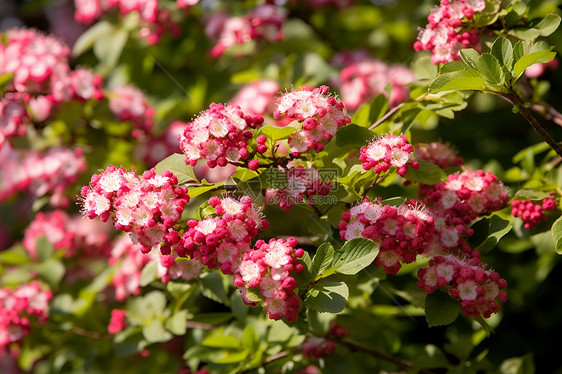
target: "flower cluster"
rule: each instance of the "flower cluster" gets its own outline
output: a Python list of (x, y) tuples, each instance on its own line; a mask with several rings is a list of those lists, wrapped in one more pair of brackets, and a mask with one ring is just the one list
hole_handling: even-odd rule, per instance
[(78, 149), (74, 150), (66, 148), (50, 148), (46, 152), (30, 151), (21, 151), (13, 149), (9, 144), (5, 144), (0, 151), (0, 197), (1, 201), (23, 190), (27, 190), (35, 197), (41, 197), (52, 193), (50, 201), (53, 206), (67, 206), (69, 201), (64, 193), (68, 186), (77, 181), (79, 173), (86, 170), (86, 163), (82, 151)]
[(278, 99), (277, 106), (273, 114), (275, 119), (286, 118), (291, 121), (298, 121), (297, 130), (289, 136), (288, 143), (291, 151), (294, 156), (313, 150), (319, 152), (324, 149), (323, 141), (326, 142), (330, 141), (340, 127), (344, 126), (351, 121), (349, 116), (342, 101), (328, 95), (330, 87), (324, 86), (312, 89), (304, 88), (300, 90), (294, 90), (284, 94)]
[[(326, 355), (333, 353), (336, 347), (336, 343), (322, 338), (313, 337), (309, 337), (301, 347), (304, 356), (308, 358), (320, 358)], [(328, 338), (338, 340), (343, 338), (349, 334), (349, 331), (347, 329), (339, 326), (334, 320), (330, 325), (327, 335)]]
[(495, 299), (505, 302), (508, 295), (502, 290), (508, 286), (506, 280), (501, 278), (497, 272), (487, 270), (477, 259), (473, 258), (466, 260), (453, 255), (437, 256), (430, 260), (427, 268), (418, 269), (418, 287), (424, 289), (429, 295), (437, 289), (448, 285), (452, 287), (448, 291), (451, 297), (459, 301), (462, 312), (466, 315), (476, 317), (482, 315), (487, 318), (501, 310)]
[(373, 203), (366, 198), (363, 202), (342, 215), (342, 220), (339, 224), (340, 236), (345, 240), (361, 237), (373, 240), (381, 250), (375, 260), (375, 266), (383, 266), (386, 273), (396, 273), (401, 267), (401, 263), (412, 263), (424, 250), (425, 243), (429, 242), (435, 235), (434, 218), (425, 208), (422, 203), (415, 201), (410, 201), (398, 207), (390, 205), (383, 205), (377, 202)]
[[(46, 121), (63, 102), (74, 101), (82, 103), (90, 99), (101, 100), (105, 97), (102, 78), (88, 69), (82, 68), (72, 70), (69, 65), (70, 49), (54, 37), (41, 34), (35, 30), (23, 29), (11, 29), (0, 35), (7, 40), (8, 44), (0, 44), (0, 75), (13, 74), (13, 78), (7, 85), (8, 92), (0, 100), (0, 149), (7, 137), (21, 136), (25, 134), (27, 124)], [(141, 92), (131, 87), (117, 88), (110, 96), (110, 106), (120, 120), (132, 120), (139, 129), (135, 132), (149, 132), (153, 125), (152, 120), (153, 111), (147, 104)]]
[(29, 95), (25, 95), (17, 93), (7, 93), (0, 100), (0, 151), (6, 139), (6, 138), (22, 136), (26, 134), (27, 124), (31, 121), (29, 113), (26, 110), (25, 103), (29, 101)]
[(212, 103), (209, 108), (189, 123), (183, 133), (179, 135), (180, 148), (186, 156), (186, 163), (194, 166), (200, 158), (206, 159), (209, 167), (225, 166), (230, 162), (234, 163), (248, 158), (250, 154), (247, 148), (247, 142), (254, 136), (250, 130), (260, 127), (264, 121), (262, 116), (247, 116), (236, 106), (224, 106), (220, 104)]
[(181, 152), (178, 138), (184, 131), (187, 126), (187, 124), (178, 121), (174, 121), (160, 136), (154, 136), (143, 138), (141, 138), (136, 150), (135, 149), (135, 154), (147, 164), (151, 167), (154, 166), (168, 156), (172, 154)]
[(524, 223), (524, 227), (528, 229), (536, 228), (540, 223), (547, 220), (545, 213), (546, 210), (554, 210), (556, 207), (556, 203), (552, 198), (547, 198), (538, 204), (534, 204), (529, 200), (515, 200), (510, 203), (513, 208), (511, 212), (512, 216), (517, 217), (521, 217)]
[(262, 218), (260, 212), (255, 206), (251, 198), (244, 195), (240, 200), (230, 197), (221, 198), (214, 196), (209, 199), (209, 204), (214, 210), (214, 215), (201, 221), (193, 220), (188, 220), (188, 228), (181, 238), (181, 246), (177, 248), (177, 254), (182, 257), (186, 255), (193, 259), (199, 260), (209, 268), (219, 268), (224, 274), (232, 274), (238, 266), (245, 252), (250, 249), (251, 242), (258, 234), (258, 229), (267, 229), (269, 225), (268, 221)]
[(111, 334), (115, 334), (120, 331), (121, 331), (125, 328), (126, 322), (126, 312), (125, 310), (117, 309), (113, 309), (111, 312), (111, 318), (110, 323), (108, 326), (108, 332)]
[(280, 239), (272, 239), (267, 243), (262, 240), (257, 241), (254, 249), (246, 252), (234, 276), (234, 284), (240, 291), (246, 304), (256, 306), (258, 302), (262, 302), (270, 318), (276, 320), (283, 318), (288, 321), (297, 321), (300, 305), (300, 298), (293, 292), (297, 287), (297, 281), (290, 275), (293, 271), (297, 273), (303, 270), (303, 265), (298, 263), (298, 258), (304, 254), (304, 249), (294, 247), (298, 244), (296, 239), (291, 237), (286, 240)]
[(419, 163), (413, 160), (413, 155), (414, 149), (407, 139), (404, 135), (385, 135), (387, 136), (377, 138), (368, 145), (361, 148), (359, 159), (362, 163), (363, 168), (366, 170), (372, 169), (377, 174), (386, 172), (393, 166), (397, 168), (397, 172), (400, 176), (404, 176), (408, 168), (419, 169)]
[[(170, 32), (173, 36), (178, 36), (180, 32), (179, 26), (172, 21), (170, 11), (158, 5), (158, 0), (74, 0), (75, 8), (75, 12), (74, 16), (77, 21), (84, 23), (91, 23), (102, 16), (113, 8), (119, 8), (119, 12), (122, 17), (132, 12), (136, 12), (139, 16), (143, 26), (140, 31), (140, 36), (146, 39), (149, 44), (156, 44), (160, 39), (162, 34), (166, 31)], [(197, 4), (200, 0), (177, 0), (176, 5), (178, 9), (184, 9)]]
[(80, 216), (70, 216), (62, 210), (57, 210), (47, 213), (37, 213), (34, 219), (25, 231), (23, 242), (24, 247), (33, 259), (37, 259), (37, 238), (44, 236), (55, 250), (65, 250), (64, 257), (71, 257), (75, 256), (105, 258), (109, 255), (111, 249), (108, 227), (100, 222), (85, 220)]
[(40, 323), (45, 323), (48, 316), (48, 304), (52, 296), (51, 290), (43, 290), (40, 284), (33, 280), (30, 284), (20, 286), (14, 290), (7, 288), (0, 289), (0, 350), (4, 350), (10, 343), (16, 342), (29, 333), (31, 329), (30, 317), (35, 316)]
[(281, 28), (285, 20), (285, 16), (283, 8), (269, 4), (265, 4), (256, 7), (244, 17), (231, 17), (224, 13), (213, 13), (206, 21), (205, 31), (208, 37), (218, 39), (215, 45), (210, 52), (211, 56), (217, 58), (221, 56), (227, 49), (237, 44), (243, 44), (258, 40), (266, 40), (272, 42), (278, 41), (283, 39)]
[(274, 111), (274, 98), (280, 88), (278, 82), (271, 80), (257, 80), (242, 88), (228, 104), (232, 106), (239, 106), (244, 113), (263, 116)]
[(191, 280), (196, 278), (200, 275), (202, 268), (201, 260), (180, 258), (175, 255), (160, 255), (157, 271), (158, 275), (164, 284), (171, 280), (179, 279), (186, 280)]
[(317, 195), (324, 196), (328, 195), (332, 188), (332, 180), (323, 181), (320, 173), (317, 169), (311, 168), (305, 168), (300, 165), (295, 168), (291, 168), (286, 174), (287, 182), (286, 186), (269, 190), (268, 200), (278, 202), (282, 209), (289, 210), (295, 204), (302, 203), (305, 199), (308, 200), (308, 204), (312, 206), (314, 202), (313, 197)]
[(479, 29), (469, 29), (463, 28), (463, 21), (466, 23), (472, 19), (475, 13), (480, 13), (486, 8), (486, 0), (441, 0), (440, 6), (434, 8), (428, 18), (429, 22), (425, 29), (420, 29), (417, 40), (414, 44), (415, 51), (426, 50), (432, 51), (431, 61), (435, 64), (443, 63), (460, 59), (459, 51), (464, 48), (469, 48), (480, 49)]
[(413, 73), (406, 67), (399, 65), (388, 65), (379, 60), (373, 59), (366, 53), (355, 53), (347, 52), (344, 57), (335, 56), (332, 63), (343, 62), (344, 66), (340, 72), (336, 85), (338, 86), (342, 96), (342, 101), (349, 110), (356, 110), (362, 103), (367, 103), (379, 94), (387, 95), (385, 89), (389, 84), (393, 87), (389, 97), (390, 106), (394, 106), (407, 100), (409, 95), (409, 89), (408, 84), (415, 80)]
[(475, 172), (471, 171), (465, 171), (461, 173), (448, 175), (448, 181), (439, 183), (431, 186), (427, 192), (426, 200), (430, 206), (436, 209), (448, 214), (453, 217), (457, 217), (463, 220), (467, 225), (477, 217), (486, 215), (501, 208), (507, 202), (507, 194), (504, 186), (493, 173), (479, 170)]
[(164, 170), (159, 176), (154, 169), (144, 172), (141, 179), (133, 172), (128, 172), (121, 168), (110, 166), (100, 174), (93, 175), (90, 182), (90, 186), (84, 186), (81, 191), (84, 215), (92, 219), (98, 217), (104, 222), (112, 218), (117, 229), (129, 233), (131, 240), (136, 244), (142, 245), (142, 251), (146, 253), (155, 248), (160, 248), (161, 242), (165, 241), (166, 245), (175, 245), (178, 241), (178, 233), (172, 228), (179, 220), (186, 204), (189, 200), (186, 188), (177, 186), (178, 180), (170, 171)]
[(108, 260), (109, 265), (116, 268), (114, 275), (112, 279), (112, 283), (115, 289), (115, 298), (119, 301), (125, 301), (131, 295), (138, 295), (140, 292), (140, 282), (142, 269), (154, 258), (154, 254), (143, 254), (141, 250), (142, 246), (133, 244), (126, 236), (122, 235), (114, 241), (110, 256)]
[(431, 162), (443, 169), (456, 166), (459, 167), (463, 165), (464, 161), (450, 145), (439, 142), (434, 142), (430, 143), (418, 143), (415, 148), (414, 157), (419, 160), (423, 160)]
[(136, 87), (128, 85), (116, 88), (109, 96), (109, 107), (119, 120), (124, 121), (130, 120), (135, 124), (136, 128), (133, 132), (133, 136), (138, 136), (143, 133), (151, 134), (154, 123), (153, 118), (154, 114), (154, 110), (147, 102), (142, 92)]

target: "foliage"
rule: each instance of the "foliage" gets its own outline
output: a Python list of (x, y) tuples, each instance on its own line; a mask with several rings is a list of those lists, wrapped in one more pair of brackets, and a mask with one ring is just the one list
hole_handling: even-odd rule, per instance
[[(82, 0), (75, 0), (76, 19), (86, 21), (71, 50), (42, 34), (3, 31), (0, 52), (0, 268), (0, 345), (0, 371), (48, 373), (147, 371), (190, 373), (321, 373), (344, 372), (492, 373), (560, 372), (562, 367), (551, 359), (556, 351), (547, 341), (557, 326), (561, 303), (556, 299), (562, 250), (562, 146), (562, 115), (558, 114), (560, 72), (555, 70), (560, 40), (559, 1), (447, 1), (471, 5), (451, 26), (460, 38), (442, 44), (456, 47), (437, 57), (437, 44), (412, 45), (435, 3), (431, 1), (217, 1), (160, 1), (140, 10), (106, 5), (89, 14)], [(56, 2), (29, 1), (19, 16), (30, 25)], [(46, 46), (49, 58), (27, 66), (37, 49), (27, 45)], [(2, 56), (20, 64), (13, 72)]]

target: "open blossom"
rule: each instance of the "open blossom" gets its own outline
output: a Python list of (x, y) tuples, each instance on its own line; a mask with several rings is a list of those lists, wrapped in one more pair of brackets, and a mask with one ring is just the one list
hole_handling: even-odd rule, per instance
[(209, 109), (203, 112), (187, 125), (183, 133), (179, 135), (180, 148), (186, 156), (186, 164), (195, 165), (200, 158), (206, 159), (209, 167), (225, 166), (229, 163), (235, 163), (241, 160), (246, 160), (249, 156), (246, 142), (254, 136), (250, 130), (260, 127), (264, 121), (262, 116), (245, 116), (238, 106), (224, 106), (220, 104), (212, 103)]
[(23, 241), (24, 247), (31, 257), (37, 259), (37, 241), (39, 237), (45, 236), (55, 250), (65, 250), (65, 257), (73, 257), (77, 255), (84, 257), (90, 257), (105, 258), (109, 255), (110, 249), (110, 243), (108, 227), (99, 221), (84, 220), (81, 216), (70, 216), (65, 212), (61, 210), (57, 210), (47, 213), (43, 213), (39, 212), (26, 230)]
[(284, 318), (288, 321), (297, 321), (300, 305), (300, 298), (293, 292), (298, 286), (294, 278), (290, 274), (294, 272), (298, 273), (303, 270), (303, 265), (297, 261), (304, 253), (302, 249), (294, 247), (298, 244), (296, 239), (291, 237), (286, 240), (280, 239), (272, 239), (267, 243), (262, 240), (257, 241), (254, 249), (245, 252), (241, 262), (234, 274), (234, 284), (240, 291), (243, 297), (243, 301), (248, 305), (256, 305), (262, 303), (271, 319), (277, 320)]
[(423, 289), (429, 294), (442, 287), (450, 286), (449, 295), (460, 302), (461, 311), (468, 316), (477, 317), (481, 315), (486, 319), (501, 309), (496, 300), (506, 302), (507, 296), (504, 290), (507, 286), (507, 280), (500, 278), (498, 273), (487, 269), (479, 260), (474, 258), (466, 259), (452, 255), (437, 256), (429, 261), (428, 266), (418, 270), (418, 287)]
[(360, 51), (344, 52), (334, 57), (332, 63), (336, 65), (343, 65), (338, 78), (335, 83), (341, 93), (344, 104), (350, 110), (356, 110), (361, 104), (370, 102), (375, 97), (380, 94), (388, 95), (385, 90), (388, 85), (392, 85), (392, 90), (389, 96), (389, 103), (391, 107), (407, 100), (409, 96), (409, 88), (407, 85), (415, 80), (413, 73), (406, 67), (399, 65), (388, 65), (382, 61), (371, 58), (367, 52)]
[(86, 163), (82, 151), (78, 149), (74, 150), (66, 148), (51, 148), (44, 152), (17, 150), (6, 144), (0, 150), (0, 196), (1, 201), (21, 191), (27, 191), (36, 198), (51, 194), (50, 203), (54, 206), (66, 206), (70, 200), (64, 195), (65, 190), (78, 179), (79, 173), (86, 169)]
[(243, 87), (229, 103), (228, 105), (239, 106), (244, 113), (263, 116), (274, 111), (274, 98), (280, 88), (278, 82), (271, 80), (257, 80)]
[(214, 13), (206, 20), (205, 33), (211, 38), (218, 39), (215, 45), (210, 52), (211, 56), (217, 58), (221, 56), (226, 50), (235, 45), (263, 39), (272, 42), (281, 40), (283, 36), (281, 28), (285, 20), (285, 16), (283, 8), (268, 4), (264, 4), (256, 7), (248, 14), (243, 17), (231, 17), (224, 13)]
[(177, 279), (190, 280), (197, 278), (200, 274), (203, 266), (200, 260), (194, 259), (179, 258), (177, 255), (160, 255), (157, 268), (157, 273), (163, 283), (167, 283), (168, 281)]
[(401, 176), (405, 175), (408, 168), (419, 169), (419, 163), (413, 160), (413, 155), (414, 149), (407, 139), (404, 135), (389, 135), (383, 137), (377, 138), (367, 146), (362, 147), (360, 151), (360, 155), (359, 159), (362, 163), (363, 168), (366, 170), (372, 169), (377, 174), (386, 172), (393, 166), (397, 169), (397, 173)]
[(524, 223), (524, 227), (528, 229), (536, 228), (540, 223), (546, 221), (548, 218), (544, 212), (548, 210), (554, 210), (558, 204), (551, 198), (547, 198), (534, 205), (530, 200), (515, 200), (511, 202), (512, 209), (511, 214), (515, 217), (521, 217)]
[(179, 220), (186, 204), (190, 200), (186, 188), (177, 186), (177, 177), (166, 169), (159, 176), (154, 169), (144, 172), (141, 179), (135, 172), (128, 172), (121, 168), (110, 166), (100, 174), (93, 175), (90, 182), (90, 186), (84, 186), (81, 191), (84, 215), (92, 219), (98, 217), (105, 222), (111, 218), (118, 230), (128, 232), (133, 243), (142, 245), (142, 251), (149, 252), (154, 248), (159, 248), (163, 241), (168, 245), (177, 244), (178, 236), (173, 227)]
[(422, 203), (417, 201), (410, 201), (398, 207), (390, 205), (385, 205), (365, 199), (363, 202), (342, 215), (342, 220), (339, 224), (340, 236), (346, 241), (355, 238), (362, 237), (373, 240), (378, 246), (380, 251), (375, 261), (375, 266), (383, 266), (386, 273), (396, 273), (401, 267), (401, 263), (411, 263), (416, 260), (417, 255), (423, 253), (425, 246), (435, 235), (434, 220), (433, 216), (427, 211)]
[(464, 160), (460, 157), (455, 149), (453, 149), (451, 145), (438, 142), (433, 142), (431, 143), (418, 143), (415, 148), (414, 155), (416, 159), (428, 161), (433, 163), (443, 169), (456, 166), (461, 166), (464, 164)]
[(268, 190), (268, 199), (279, 203), (282, 209), (289, 210), (295, 204), (301, 203), (307, 199), (309, 205), (313, 205), (315, 195), (325, 196), (329, 194), (332, 188), (332, 180), (324, 181), (319, 171), (313, 168), (305, 168), (299, 165), (295, 168), (291, 168), (286, 174), (287, 181), (286, 185), (279, 188), (275, 188)]
[(260, 229), (267, 229), (269, 225), (268, 221), (262, 218), (261, 212), (255, 206), (251, 198), (245, 195), (240, 200), (230, 197), (221, 198), (214, 196), (209, 201), (210, 206), (214, 208), (214, 215), (200, 221), (196, 220), (189, 220), (187, 229), (181, 239), (181, 246), (177, 248), (178, 255), (200, 260), (203, 264), (210, 268), (220, 268), (223, 273), (232, 274), (238, 266), (245, 252), (250, 249), (251, 242), (258, 234)]
[(30, 319), (35, 318), (41, 323), (45, 323), (48, 316), (48, 306), (52, 296), (52, 292), (43, 288), (37, 281), (32, 281), (31, 283), (19, 286), (15, 289), (5, 288), (0, 289), (0, 350), (4, 350), (11, 343), (19, 341), (31, 331), (31, 323)]
[(133, 132), (133, 136), (137, 136), (143, 133), (150, 134), (154, 125), (153, 116), (154, 118), (154, 110), (148, 103), (143, 93), (138, 88), (128, 85), (114, 89), (109, 98), (109, 106), (112, 112), (122, 121), (130, 120), (135, 124), (136, 128)]
[(504, 186), (493, 173), (480, 170), (475, 172), (467, 171), (460, 173), (448, 175), (448, 181), (439, 183), (430, 187), (426, 194), (425, 201), (433, 208), (449, 213), (451, 216), (460, 218), (467, 224), (474, 220), (477, 216), (484, 216), (502, 208), (507, 201), (507, 194)]
[(330, 87), (324, 86), (312, 89), (306, 88), (299, 90), (293, 90), (280, 96), (277, 103), (277, 106), (273, 114), (275, 119), (286, 118), (285, 122), (294, 121), (297, 123), (295, 132), (289, 136), (288, 144), (293, 155), (297, 156), (308, 151), (314, 151), (319, 152), (324, 149), (324, 142), (329, 142), (336, 133), (339, 128), (348, 124), (351, 120), (342, 101), (328, 95)]
[(440, 6), (436, 6), (428, 17), (429, 22), (425, 29), (420, 29), (418, 39), (414, 45), (415, 51), (426, 50), (432, 51), (431, 61), (435, 64), (443, 63), (460, 59), (459, 51), (464, 48), (469, 48), (480, 49), (480, 43), (479, 30), (462, 27), (473, 18), (474, 14), (482, 12), (486, 6), (486, 0), (441, 0)]

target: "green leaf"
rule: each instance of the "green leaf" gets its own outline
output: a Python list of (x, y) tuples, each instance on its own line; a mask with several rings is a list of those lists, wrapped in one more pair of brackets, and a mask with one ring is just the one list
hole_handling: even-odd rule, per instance
[(407, 172), (404, 177), (406, 179), (410, 181), (431, 185), (436, 184), (440, 182), (448, 180), (447, 176), (443, 170), (438, 166), (428, 161), (422, 160), (418, 160), (419, 164), (419, 169), (408, 168)]
[(338, 313), (344, 310), (349, 296), (349, 291), (347, 285), (342, 282), (332, 282), (320, 281), (315, 286), (308, 294), (309, 295), (305, 301), (307, 308), (321, 312)]
[(447, 294), (440, 291), (437, 291), (426, 296), (425, 305), (426, 320), (430, 328), (431, 327), (451, 324), (457, 317), (460, 309), (457, 301), (453, 299)]
[(500, 65), (510, 68), (513, 62), (513, 47), (511, 43), (507, 38), (503, 37), (498, 37), (500, 38), (496, 39), (492, 45), (491, 50), (492, 55), (498, 59)]
[(186, 157), (182, 154), (174, 153), (157, 164), (155, 167), (157, 173), (160, 174), (165, 170), (172, 172), (178, 179), (178, 185), (184, 184), (184, 183), (192, 181), (199, 183), (199, 182), (193, 170), (192, 166), (186, 164), (185, 161)]
[(379, 252), (379, 248), (377, 246), (372, 240), (363, 238), (355, 238), (346, 242), (341, 249), (337, 252), (335, 261), (333, 266), (337, 268), (336, 272), (340, 274), (351, 275), (357, 274), (361, 270), (372, 264)]
[(179, 336), (184, 335), (187, 329), (187, 325), (186, 323), (188, 315), (187, 310), (180, 310), (173, 314), (172, 317), (168, 318), (165, 323), (165, 328), (172, 333)]
[(534, 27), (539, 31), (541, 36), (545, 37), (550, 35), (557, 30), (559, 26), (562, 18), (558, 15), (553, 13), (549, 13)]
[(116, 66), (130, 34), (124, 29), (116, 28), (110, 34), (106, 35), (102, 38), (96, 40), (93, 45), (94, 53), (101, 63), (100, 66), (100, 71), (103, 75), (108, 73)]
[(488, 237), (479, 245), (475, 249), (481, 252), (481, 253), (485, 253), (494, 248), (498, 244), (499, 240), (509, 232), (513, 228), (510, 222), (502, 219), (495, 215), (490, 219), (488, 233)]
[(9, 249), (0, 252), (0, 263), (8, 265), (22, 265), (31, 262), (29, 255), (22, 245), (17, 245)]
[(164, 326), (161, 320), (155, 317), (150, 323), (144, 326), (142, 332), (145, 339), (150, 343), (165, 342), (172, 338), (172, 334), (165, 330)]
[(259, 339), (252, 325), (247, 325), (244, 329), (242, 335), (242, 346), (247, 349), (255, 351), (258, 349), (259, 345)]
[(223, 304), (227, 304), (227, 297), (222, 278), (219, 273), (209, 273), (205, 274), (202, 274), (200, 278), (203, 286), (201, 290), (204, 296), (208, 298)]
[(142, 330), (140, 327), (131, 327), (119, 332), (115, 335), (114, 342), (114, 348), (117, 355), (121, 357), (130, 355), (138, 353), (147, 346), (147, 342), (143, 339)]
[(522, 41), (519, 41), (514, 45), (513, 50), (513, 60), (514, 62), (520, 60), (525, 54), (524, 46)]
[[(191, 199), (192, 198), (198, 196), (212, 190), (223, 187), (223, 183), (214, 183), (205, 185), (201, 186), (193, 187), (189, 186), (188, 193)], [(204, 180), (203, 183), (205, 182)]]
[(159, 260), (153, 260), (148, 263), (141, 271), (140, 286), (143, 287), (147, 286), (148, 284), (157, 278), (157, 261)]
[(316, 252), (312, 260), (312, 267), (310, 271), (312, 277), (317, 280), (323, 277), (323, 272), (331, 266), (334, 257), (335, 251), (333, 247), (330, 243), (326, 242), (319, 247)]
[(331, 322), (334, 320), (334, 316), (329, 314), (319, 312), (311, 309), (307, 309), (306, 313), (309, 326), (311, 331), (318, 336), (324, 336), (328, 333)]
[(65, 273), (65, 267), (62, 262), (54, 258), (49, 258), (40, 264), (37, 268), (37, 272), (40, 277), (44, 280), (53, 288), (59, 284), (63, 277)]
[(238, 167), (236, 171), (230, 176), (230, 178), (235, 179), (237, 179), (241, 181), (248, 181), (260, 175), (256, 172), (251, 170), (243, 167)]
[(479, 90), (481, 91), (485, 89), (485, 80), (476, 69), (470, 69), (468, 70), (461, 70), (443, 74), (437, 77), (431, 84), (429, 88), (429, 93), (432, 94), (438, 93), (443, 91), (464, 90)]
[(465, 64), (474, 69), (477, 69), (477, 63), (480, 56), (480, 54), (474, 49), (470, 48), (468, 49), (461, 49), (459, 53), (461, 57)]
[[(379, 94), (370, 103), (361, 105), (356, 111), (351, 119), (351, 123), (359, 126), (364, 128), (368, 127), (374, 123), (382, 117), (388, 108), (388, 98), (383, 94)], [(339, 130), (338, 137), (341, 131), (348, 127), (347, 126)], [(434, 73), (431, 78), (435, 77)]]
[(201, 344), (203, 346), (212, 348), (235, 349), (241, 348), (241, 344), (239, 340), (232, 336), (226, 335), (215, 335), (205, 338)]
[(13, 73), (6, 73), (8, 74), (4, 74), (0, 75), (0, 90), (2, 90), (13, 78), (15, 74)]
[(543, 200), (543, 199), (551, 197), (552, 196), (548, 193), (542, 192), (530, 189), (521, 189), (516, 192), (512, 200)]
[(269, 126), (265, 126), (261, 128), (260, 134), (266, 136), (268, 140), (274, 143), (279, 140), (286, 139), (293, 133), (295, 132), (295, 127), (289, 126), (281, 127)]
[(524, 72), (527, 68), (536, 63), (546, 63), (551, 61), (556, 57), (556, 53), (549, 50), (539, 51), (530, 53), (522, 57), (515, 63), (514, 68), (514, 81), (516, 81)]
[(551, 230), (555, 238), (555, 240), (556, 244), (555, 249), (558, 254), (562, 254), (562, 217), (559, 217), (553, 224)]
[(499, 374), (535, 374), (534, 360), (532, 354), (526, 354), (525, 356), (519, 357), (515, 357), (504, 360), (501, 365), (499, 369)]
[(248, 356), (251, 352), (248, 350), (242, 350), (244, 351), (228, 353), (226, 357), (216, 360), (217, 364), (232, 364), (244, 361)]
[(446, 63), (442, 66), (440, 70), (440, 74), (444, 74), (454, 72), (461, 71), (465, 71), (470, 67), (462, 61), (451, 61)]
[(352, 123), (338, 130), (335, 140), (338, 147), (343, 147), (347, 146), (358, 147), (365, 145), (374, 137), (375, 133), (365, 127), (360, 126)]
[(76, 57), (91, 49), (96, 41), (110, 36), (115, 30), (115, 26), (109, 22), (104, 20), (97, 22), (91, 27), (87, 30), (81, 34), (74, 44), (72, 51), (72, 55)]
[(45, 261), (53, 256), (55, 250), (53, 246), (46, 236), (42, 235), (36, 239), (36, 253), (37, 259), (41, 262)]
[(504, 83), (504, 76), (503, 71), (497, 58), (489, 53), (483, 53), (479, 58), (477, 64), (478, 70), (486, 80), (489, 83), (493, 85), (500, 85)]

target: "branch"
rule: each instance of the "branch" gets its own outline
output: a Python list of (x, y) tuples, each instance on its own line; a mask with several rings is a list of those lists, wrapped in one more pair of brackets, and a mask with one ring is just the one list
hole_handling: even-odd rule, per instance
[[(350, 341), (346, 340), (334, 340), (328, 339), (335, 343), (346, 347), (352, 351), (356, 351), (364, 353), (371, 356), (391, 363), (402, 369), (406, 370), (410, 370), (414, 368), (414, 365), (410, 362), (406, 360), (391, 356), (379, 351), (374, 348), (370, 347), (366, 347)], [(420, 369), (417, 374), (433, 374), (432, 372), (424, 369)]]
[(404, 103), (400, 103), (391, 109), (382, 117), (380, 119), (370, 126), (369, 125), (369, 130), (372, 130), (376, 128), (397, 111), (404, 105)]
[(533, 128), (541, 137), (558, 155), (562, 157), (562, 146), (551, 137), (542, 126), (532, 115), (528, 108), (525, 105), (527, 104), (519, 97), (520, 96), (516, 93), (512, 91), (504, 96), (509, 99), (513, 104), (518, 106), (518, 109), (521, 114), (529, 123)]

